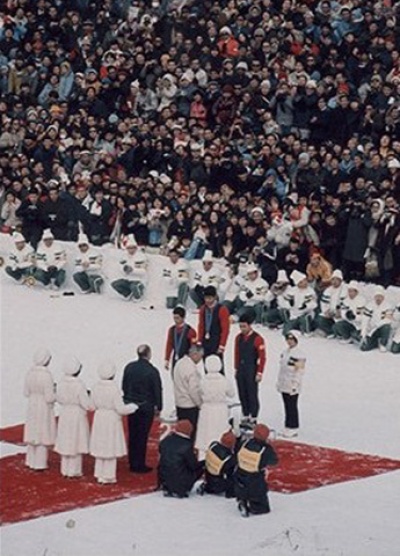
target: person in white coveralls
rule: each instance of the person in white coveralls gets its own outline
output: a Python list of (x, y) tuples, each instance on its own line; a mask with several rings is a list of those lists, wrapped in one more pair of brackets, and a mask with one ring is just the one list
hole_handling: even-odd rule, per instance
[(27, 243), (24, 237), (21, 233), (17, 232), (12, 235), (14, 242), (14, 248), (10, 251), (5, 271), (9, 276), (18, 282), (30, 285), (30, 280), (34, 280), (33, 273), (34, 275), (35, 256), (33, 248)]
[(77, 244), (78, 248), (78, 252), (75, 258), (75, 270), (73, 275), (73, 279), (83, 293), (101, 293), (101, 291), (104, 280), (101, 274), (103, 261), (101, 253), (90, 245), (87, 236), (84, 234), (79, 234)]
[(82, 466), (83, 454), (89, 453), (89, 440), (90, 434), (88, 417), (87, 413), (92, 407), (89, 395), (86, 387), (80, 376), (82, 365), (76, 357), (70, 357), (66, 362), (64, 366), (64, 375), (57, 385), (56, 399), (60, 407), (55, 448), (55, 451), (61, 455), (61, 474), (66, 477), (82, 477)]
[(45, 286), (49, 285), (55, 287), (56, 289), (60, 288), (65, 281), (66, 277), (66, 273), (64, 268), (66, 264), (66, 254), (65, 250), (60, 243), (54, 241), (54, 237), (50, 229), (46, 229), (43, 233), (42, 238), (38, 246), (36, 253), (36, 268), (34, 273), (36, 280), (40, 282)]
[(123, 243), (123, 254), (119, 261), (119, 270), (121, 277), (111, 283), (111, 287), (118, 293), (128, 300), (140, 301), (143, 298), (147, 284), (148, 278), (148, 262), (146, 254), (139, 248), (136, 240), (133, 234), (129, 234), (125, 239)]
[(165, 261), (162, 271), (163, 283), (164, 281), (166, 296), (166, 307), (169, 309), (173, 309), (177, 306), (185, 307), (186, 305), (189, 293), (189, 282), (190, 274), (187, 261), (179, 256), (178, 252), (174, 249), (171, 249)]
[(134, 413), (138, 407), (135, 403), (123, 403), (122, 394), (114, 379), (116, 372), (116, 366), (111, 361), (103, 361), (98, 369), (99, 380), (92, 389), (91, 398), (95, 411), (90, 439), (90, 454), (95, 457), (94, 476), (100, 484), (115, 483), (117, 479), (117, 458), (127, 455), (127, 449), (122, 420), (122, 416)]
[(56, 399), (53, 376), (49, 368), (49, 364), (52, 357), (50, 353), (47, 349), (39, 349), (34, 355), (33, 360), (34, 364), (27, 373), (24, 386), (24, 394), (28, 399), (28, 405), (26, 419), (24, 429), (23, 441), (27, 444), (27, 450), (25, 462), (28, 467), (35, 470), (43, 470), (48, 468), (48, 449), (54, 445), (56, 436), (56, 423), (54, 409), (54, 403)]

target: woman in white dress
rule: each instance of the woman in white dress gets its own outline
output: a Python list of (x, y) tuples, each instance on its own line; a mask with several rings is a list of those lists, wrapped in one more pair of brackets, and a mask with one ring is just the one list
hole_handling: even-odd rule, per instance
[(114, 380), (116, 368), (112, 362), (104, 361), (98, 369), (99, 380), (92, 389), (92, 401), (95, 411), (90, 441), (90, 454), (95, 457), (95, 464), (94, 475), (99, 483), (116, 483), (117, 458), (127, 454), (127, 449), (122, 420), (122, 416), (134, 413), (138, 407), (135, 403), (124, 404), (121, 392)]
[(235, 392), (233, 386), (228, 381), (226, 377), (220, 373), (222, 366), (221, 359), (215, 355), (210, 355), (205, 360), (205, 366), (206, 374), (202, 380), (201, 385), (201, 393), (202, 403), (199, 416), (195, 446), (199, 451), (199, 459), (204, 459), (207, 450), (211, 442), (219, 439), (224, 432), (229, 428), (228, 422), (229, 418), (228, 399), (234, 396)]
[(56, 434), (56, 423), (54, 411), (55, 394), (53, 377), (48, 367), (52, 357), (50, 353), (47, 349), (39, 349), (34, 356), (34, 364), (27, 373), (24, 386), (24, 394), (28, 399), (28, 406), (23, 439), (27, 446), (26, 460), (25, 461), (27, 466), (35, 470), (43, 470), (48, 468), (48, 448), (54, 445)]
[(89, 449), (89, 425), (87, 411), (91, 409), (91, 402), (85, 385), (79, 376), (82, 366), (79, 360), (72, 356), (64, 365), (64, 376), (57, 385), (57, 392), (56, 397), (57, 401), (60, 405), (60, 410), (55, 451), (61, 455), (61, 474), (66, 477), (82, 477), (82, 455), (88, 453)]

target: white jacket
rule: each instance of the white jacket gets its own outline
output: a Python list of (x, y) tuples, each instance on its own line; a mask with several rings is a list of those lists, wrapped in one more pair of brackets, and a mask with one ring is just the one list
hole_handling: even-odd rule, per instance
[(23, 439), (27, 444), (50, 446), (54, 445), (56, 434), (56, 423), (54, 411), (54, 407), (55, 397), (53, 376), (47, 366), (35, 365), (28, 372), (25, 381), (24, 390), (24, 394), (28, 399), (28, 406)]
[(91, 407), (90, 399), (85, 385), (79, 377), (69, 376), (64, 376), (57, 386), (57, 401), (60, 405), (60, 409), (56, 442), (55, 451), (62, 455), (69, 456), (75, 456), (81, 454), (88, 453), (89, 449), (89, 425), (87, 412)]
[(186, 355), (177, 361), (173, 371), (173, 379), (175, 406), (181, 408), (201, 407), (202, 399), (200, 389), (200, 383), (201, 377), (196, 364), (194, 362), (188, 355)]
[(342, 300), (343, 300), (347, 293), (347, 289), (346, 285), (342, 283), (339, 287), (336, 288), (332, 286), (330, 286), (323, 291), (321, 296), (320, 309), (319, 314), (328, 318), (333, 318), (338, 316), (338, 312), (340, 308)]
[(57, 242), (53, 242), (51, 246), (46, 246), (42, 240), (39, 245), (36, 254), (36, 263), (37, 267), (41, 269), (46, 271), (52, 266), (56, 267), (59, 270), (63, 268), (66, 264), (66, 253), (63, 247)]
[(8, 259), (8, 266), (10, 266), (12, 270), (23, 269), (31, 268), (34, 264), (34, 252), (31, 246), (27, 244), (25, 244), (22, 250), (18, 250), (15, 246), (9, 254)]
[(89, 274), (99, 274), (102, 269), (102, 262), (103, 262), (101, 253), (89, 246), (89, 249), (84, 253), (79, 250), (75, 258), (75, 272), (81, 272), (83, 271)]
[(361, 332), (362, 337), (369, 336), (382, 326), (388, 324), (392, 324), (393, 320), (394, 308), (385, 300), (379, 305), (373, 300), (364, 308), (364, 314), (362, 319)]
[(90, 440), (90, 454), (95, 457), (104, 458), (114, 458), (122, 456), (126, 454), (127, 450), (122, 420), (122, 416), (135, 412), (137, 408), (136, 404), (124, 404), (120, 391), (114, 380), (101, 380), (94, 385), (91, 397), (95, 410), (91, 435)]
[(204, 270), (203, 266), (195, 271), (194, 276), (193, 283), (194, 287), (197, 285), (204, 286), (202, 287), (213, 286), (218, 289), (220, 284), (221, 278), (221, 272), (217, 267), (214, 262), (210, 270)]
[(300, 393), (301, 389), (304, 372), (304, 365), (306, 361), (306, 358), (303, 352), (296, 346), (292, 348), (287, 348), (281, 353), (280, 360), (280, 367), (277, 382), (277, 390), (282, 393), (292, 394), (296, 394)]
[(313, 288), (309, 286), (305, 289), (301, 289), (296, 286), (289, 289), (289, 291), (285, 295), (286, 299), (290, 304), (290, 319), (295, 319), (302, 316), (307, 315), (313, 315), (315, 310), (317, 306), (317, 299), (316, 294)]
[(265, 302), (269, 287), (267, 282), (261, 277), (257, 277), (255, 280), (251, 280), (247, 279), (243, 282), (239, 296), (240, 300), (244, 302), (248, 306), (253, 306), (259, 303)]
[(341, 319), (346, 321), (355, 326), (358, 330), (361, 329), (361, 326), (363, 318), (366, 301), (365, 297), (358, 293), (352, 300), (348, 295), (341, 301), (340, 308), (340, 315)]
[(179, 259), (174, 265), (168, 258), (163, 266), (162, 273), (163, 281), (165, 285), (166, 296), (176, 296), (179, 286), (183, 283), (188, 283), (189, 279), (189, 268), (187, 262), (183, 259)]
[(146, 254), (142, 250), (138, 249), (132, 256), (126, 250), (119, 262), (121, 275), (125, 278), (131, 280), (140, 282), (146, 286), (148, 279), (148, 262)]

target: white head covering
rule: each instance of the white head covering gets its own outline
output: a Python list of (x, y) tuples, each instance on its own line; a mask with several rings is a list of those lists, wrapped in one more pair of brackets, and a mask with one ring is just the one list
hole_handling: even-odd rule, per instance
[(106, 380), (113, 379), (116, 373), (116, 367), (114, 363), (109, 360), (105, 360), (99, 365), (98, 370), (98, 375), (101, 379)]
[(25, 242), (26, 241), (24, 236), (21, 233), (17, 232), (15, 233), (14, 233), (12, 237), (13, 237), (15, 243)]
[(133, 234), (129, 234), (125, 239), (124, 243), (124, 247), (126, 248), (131, 247), (137, 247), (137, 245), (138, 245), (134, 235)]
[(278, 272), (276, 282), (285, 283), (289, 283), (289, 280), (286, 271), (282, 269), (281, 268)]
[(42, 236), (42, 240), (49, 239), (54, 239), (54, 235), (52, 233), (50, 229), (45, 229), (43, 232)]
[(222, 367), (222, 362), (220, 358), (216, 355), (209, 355), (205, 360), (205, 368), (208, 373), (217, 373), (221, 371)]
[(40, 366), (46, 366), (48, 365), (50, 361), (52, 356), (48, 349), (44, 348), (39, 348), (35, 353), (33, 359), (35, 365)]
[(74, 356), (72, 356), (65, 361), (63, 371), (65, 375), (71, 376), (75, 375), (80, 369), (82, 365), (81, 366), (81, 362)]
[(213, 257), (212, 252), (211, 250), (206, 250), (204, 253), (202, 260), (202, 261), (206, 261), (211, 262), (213, 261)]
[(308, 277), (303, 273), (297, 270), (293, 270), (290, 276), (291, 279), (296, 286), (302, 281)]
[(343, 280), (343, 275), (341, 270), (340, 269), (336, 269), (332, 274), (332, 277), (330, 278), (340, 278), (338, 279)]

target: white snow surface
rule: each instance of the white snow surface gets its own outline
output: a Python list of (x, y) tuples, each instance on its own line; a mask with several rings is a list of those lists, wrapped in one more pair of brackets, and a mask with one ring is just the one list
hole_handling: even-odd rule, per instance
[[(398, 555), (400, 502), (400, 470), (377, 476), (289, 495), (270, 493), (272, 512), (268, 515), (241, 519), (234, 501), (216, 497), (192, 495), (186, 500), (167, 499), (156, 493), (75, 511), (67, 512), (1, 527), (1, 556), (122, 556), (141, 555), (162, 556), (259, 554), (265, 556), (283, 555), (320, 556), (393, 556)], [(65, 288), (76, 291), (73, 297), (53, 297), (53, 293), (38, 286), (32, 289), (14, 284), (2, 270), (0, 278), (2, 315), (0, 336), (1, 342), (1, 427), (23, 422), (26, 404), (22, 394), (24, 377), (31, 364), (33, 353), (39, 347), (47, 347), (53, 354), (51, 369), (57, 382), (61, 376), (64, 359), (69, 355), (76, 355), (83, 364), (82, 378), (90, 388), (97, 379), (96, 368), (104, 357), (113, 359), (118, 367), (117, 381), (121, 381), (124, 365), (136, 357), (136, 347), (142, 343), (149, 343), (153, 350), (153, 362), (160, 370), (164, 387), (165, 415), (172, 411), (173, 401), (170, 376), (163, 368), (166, 331), (172, 320), (170, 312), (163, 308), (160, 256), (150, 256), (151, 279), (144, 304), (155, 308), (145, 310), (138, 304), (122, 300), (107, 286), (102, 295), (80, 295), (69, 280)], [(362, 353), (353, 346), (318, 338), (308, 338), (300, 342), (307, 355), (306, 375), (300, 401), (301, 432), (298, 440), (310, 444), (400, 459), (400, 356), (387, 353)], [(261, 410), (259, 419), (278, 431), (282, 429), (283, 409), (281, 399), (275, 388), (279, 355), (285, 345), (280, 332), (258, 328), (267, 340), (268, 360), (265, 376), (260, 388)], [(112, 246), (105, 248), (107, 280), (112, 279), (119, 252)], [(227, 374), (232, 373), (233, 339), (239, 328), (233, 324), (226, 355)], [(2, 443), (1, 457), (25, 449)], [(0, 240), (0, 255), (6, 255), (11, 240), (2, 236)], [(196, 327), (198, 316), (189, 312), (188, 321)], [(398, 302), (400, 293), (393, 288), (389, 294)]]

